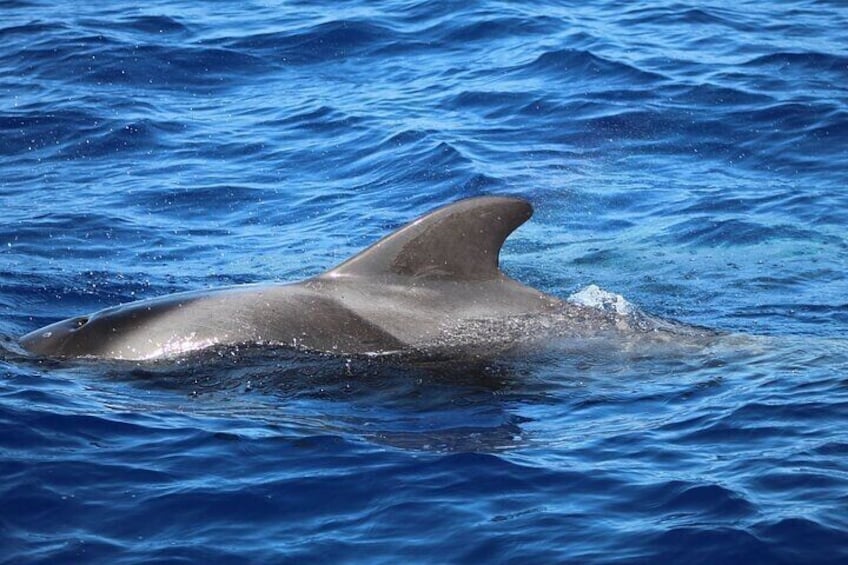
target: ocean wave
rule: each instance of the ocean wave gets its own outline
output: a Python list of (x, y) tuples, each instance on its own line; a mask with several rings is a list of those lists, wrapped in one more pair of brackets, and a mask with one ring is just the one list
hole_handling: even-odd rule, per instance
[(609, 59), (586, 50), (572, 49), (563, 49), (542, 53), (534, 61), (519, 67), (521, 73), (535, 74), (540, 73), (561, 78), (571, 78), (582, 84), (590, 85), (594, 82), (602, 84), (604, 88), (609, 88), (615, 85), (626, 85), (628, 89), (638, 85), (652, 84), (662, 81), (665, 77), (660, 73), (643, 70), (634, 65), (617, 60)]
[(226, 37), (216, 38), (213, 43), (231, 49), (259, 54), (280, 64), (291, 65), (314, 65), (368, 54), (384, 43), (387, 37), (394, 35), (390, 31), (374, 23), (352, 20), (335, 20), (318, 24), (303, 31), (266, 32), (247, 36)]
[[(0, 497), (3, 558), (12, 561), (350, 561), (520, 561), (643, 562), (669, 560), (839, 563), (848, 551), (845, 495), (846, 285), (848, 203), (845, 12), (836, 2), (725, 5), (632, 3), (379, 2), (226, 5), (153, 1), (143, 6), (12, 0), (2, 4), (0, 80), (6, 103), (0, 111)], [(707, 346), (646, 348), (636, 340), (547, 345), (512, 357), (449, 365), (324, 356), (267, 347), (220, 350), (166, 364), (67, 362), (30, 357), (15, 343), (18, 336), (59, 319), (131, 300), (231, 284), (302, 279), (336, 264), (421, 214), (462, 197), (493, 193), (523, 196), (534, 202), (535, 216), (509, 239), (500, 258), (508, 276), (565, 297), (592, 283), (638, 308), (729, 332)], [(526, 338), (530, 327), (514, 319), (490, 335)]]

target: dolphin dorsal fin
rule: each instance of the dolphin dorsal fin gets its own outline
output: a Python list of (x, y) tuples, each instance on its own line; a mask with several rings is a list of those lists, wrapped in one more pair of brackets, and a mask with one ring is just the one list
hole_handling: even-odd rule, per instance
[(532, 215), (533, 209), (529, 202), (519, 198), (486, 196), (462, 200), (436, 210), (401, 228), (323, 275), (323, 277), (358, 276), (370, 277), (388, 274), (415, 277), (464, 280), (487, 280), (503, 276), (499, 269), (499, 252), (506, 238)]

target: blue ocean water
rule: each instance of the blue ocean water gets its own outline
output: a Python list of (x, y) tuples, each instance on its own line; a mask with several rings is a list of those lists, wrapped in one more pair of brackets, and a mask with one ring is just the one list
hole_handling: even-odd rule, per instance
[[(413, 1), (277, 2), (53, 2), (17, 0), (0, 2), (0, 340), (0, 561), (5, 563), (304, 562), (844, 563), (848, 558), (848, 76), (848, 8), (839, 1), (581, 2)], [(654, 313), (739, 335), (723, 345), (680, 354), (615, 350), (551, 351), (479, 365), (409, 366), (270, 350), (222, 352), (220, 358), (155, 365), (32, 360), (17, 353), (13, 338), (52, 321), (140, 298), (236, 283), (295, 280), (322, 272), (391, 230), (441, 204), (480, 194), (518, 195), (533, 200), (537, 214), (508, 241), (501, 260), (509, 275), (560, 297), (594, 283)]]

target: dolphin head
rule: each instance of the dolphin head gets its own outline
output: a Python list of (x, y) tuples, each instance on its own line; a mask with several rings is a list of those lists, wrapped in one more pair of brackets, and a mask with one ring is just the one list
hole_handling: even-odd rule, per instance
[(204, 293), (180, 293), (174, 295), (128, 303), (104, 309), (86, 316), (75, 317), (60, 321), (29, 333), (19, 338), (19, 343), (24, 349), (37, 356), (62, 358), (87, 357), (122, 359), (144, 359), (196, 349), (218, 343), (218, 334), (222, 332), (241, 335), (230, 327), (221, 329), (220, 310), (224, 302), (220, 300), (200, 301), (197, 307), (191, 308)]
[(106, 356), (118, 358), (123, 357), (122, 351), (127, 347), (128, 339), (132, 339), (133, 330), (140, 325), (150, 321), (158, 315), (158, 309), (144, 307), (139, 309), (131, 303), (105, 309), (89, 315), (70, 318), (55, 323), (34, 331), (21, 337), (19, 343), (23, 348), (36, 355), (47, 357), (99, 357)]
[(27, 334), (20, 338), (20, 345), (33, 354), (48, 357), (67, 357), (88, 354), (102, 338), (98, 338), (99, 333), (95, 327), (103, 324), (92, 321), (88, 316), (80, 316), (60, 321)]

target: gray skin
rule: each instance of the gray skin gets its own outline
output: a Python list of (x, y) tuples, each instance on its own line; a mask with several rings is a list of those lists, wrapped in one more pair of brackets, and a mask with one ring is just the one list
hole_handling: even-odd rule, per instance
[(504, 345), (521, 335), (510, 336), (508, 326), (519, 334), (533, 333), (533, 327), (509, 322), (564, 314), (568, 320), (584, 322), (594, 330), (620, 325), (623, 320), (565, 302), (508, 278), (498, 267), (498, 255), (507, 236), (533, 215), (531, 205), (522, 199), (490, 196), (463, 200), (434, 211), (395, 232), (326, 273), (299, 283), (248, 285), (174, 294), (112, 307), (90, 315), (63, 320), (20, 337), (20, 345), (34, 355), (46, 357), (86, 357), (137, 360), (175, 357), (209, 347), (260, 344), (289, 346), (319, 352), (354, 354), (380, 354), (449, 348), (455, 342), (469, 348), (486, 346), (499, 334)]

